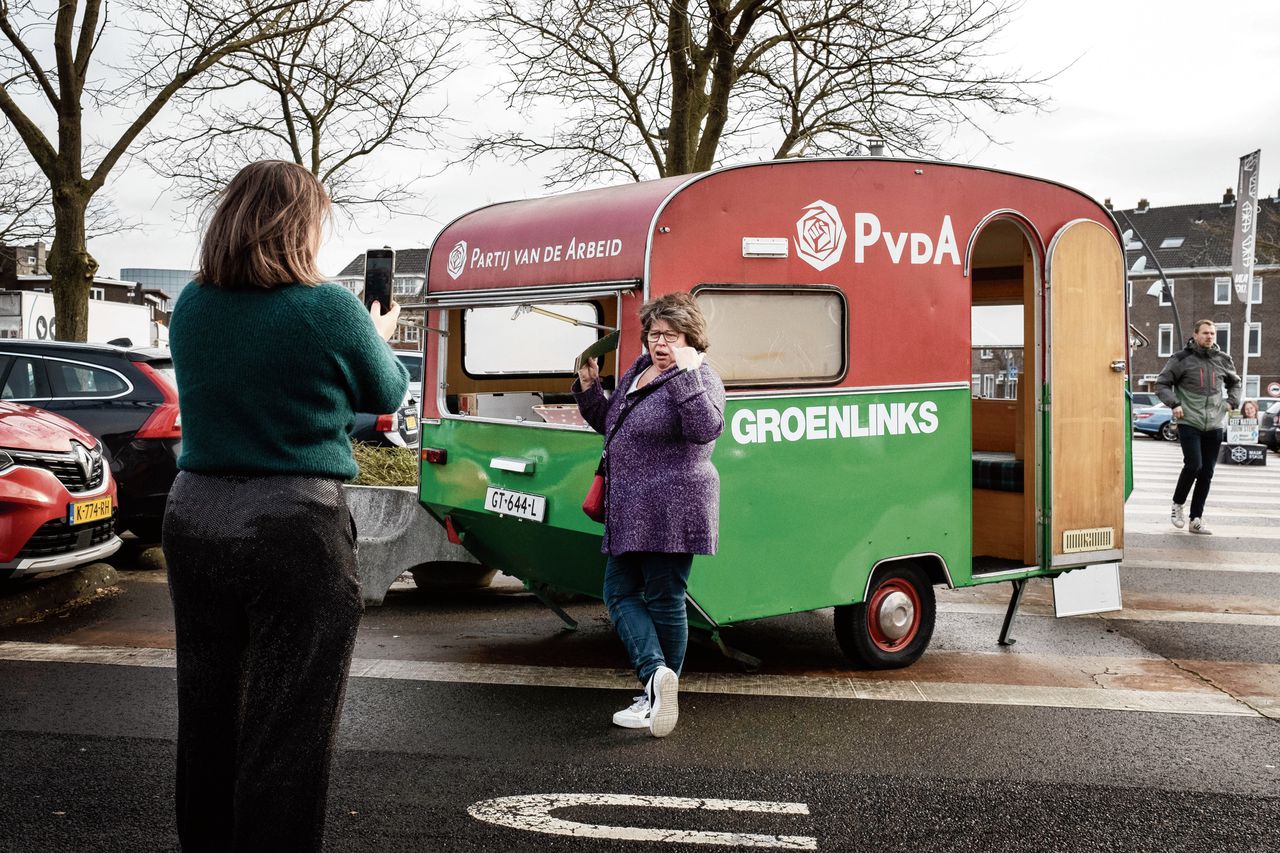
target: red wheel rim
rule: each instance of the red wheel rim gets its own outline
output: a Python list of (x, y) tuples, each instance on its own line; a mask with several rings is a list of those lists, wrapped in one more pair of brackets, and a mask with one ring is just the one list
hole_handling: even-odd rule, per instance
[[(901, 651), (912, 642), (918, 633), (921, 616), (920, 597), (914, 586), (903, 578), (892, 578), (877, 586), (866, 608), (866, 618), (869, 635), (875, 646), (883, 652), (892, 653)], [(894, 603), (901, 602), (900, 598), (889, 599), (898, 595), (906, 596), (911, 611), (906, 615), (909, 619), (906, 632), (898, 636), (891, 636), (882, 625), (882, 613), (887, 605), (892, 613), (903, 609)]]

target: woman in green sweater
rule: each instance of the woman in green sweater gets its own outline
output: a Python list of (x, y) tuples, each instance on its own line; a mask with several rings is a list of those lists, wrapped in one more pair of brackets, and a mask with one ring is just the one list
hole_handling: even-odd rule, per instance
[(244, 168), (224, 190), (202, 241), (199, 272), (175, 305), (169, 330), (184, 432), (179, 474), (169, 496), (162, 535), (176, 626), (179, 715), (176, 803), (179, 838), (184, 850), (320, 850), (335, 734), (362, 605), (355, 563), (355, 527), (341, 485), (357, 473), (347, 436), (357, 411), (393, 411), (403, 400), (409, 377), (386, 343), (395, 330), (399, 306), (365, 308), (338, 284), (324, 284), (315, 262), (330, 205), (322, 185), (303, 167), (280, 161), (262, 161)]

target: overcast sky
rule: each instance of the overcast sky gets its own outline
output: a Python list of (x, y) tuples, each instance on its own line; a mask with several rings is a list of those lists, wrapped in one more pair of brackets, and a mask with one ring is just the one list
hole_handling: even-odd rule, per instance
[[(1211, 3), (1029, 0), (1002, 36), (1003, 62), (1032, 74), (1066, 69), (1045, 88), (1053, 104), (1049, 112), (984, 121), (999, 145), (970, 134), (952, 142), (947, 159), (1052, 178), (1125, 208), (1146, 197), (1155, 206), (1214, 200), (1235, 183), (1239, 156), (1261, 147), (1262, 192), (1270, 197), (1280, 191), (1280, 87), (1274, 83), (1280, 62), (1280, 4), (1270, 0)], [(348, 225), (336, 228), (322, 252), (321, 267), (332, 274), (365, 248), (387, 244), (399, 249), (428, 246), (437, 231), (457, 215), (496, 200), (544, 195), (541, 181), (552, 160), (513, 165), (485, 162), (472, 169), (458, 167), (423, 182), (422, 216), (362, 222), (363, 232)], [(187, 221), (143, 163), (137, 161), (118, 175), (111, 192), (125, 216), (144, 223), (142, 231), (93, 240), (90, 247), (107, 276), (131, 266), (190, 268), (196, 251), (196, 223)], [(484, 71), (472, 68), (452, 81), (448, 97), (476, 130), (505, 108), (500, 98), (484, 95)], [(430, 151), (384, 157), (379, 166), (388, 173), (439, 171), (446, 159), (442, 153)]]

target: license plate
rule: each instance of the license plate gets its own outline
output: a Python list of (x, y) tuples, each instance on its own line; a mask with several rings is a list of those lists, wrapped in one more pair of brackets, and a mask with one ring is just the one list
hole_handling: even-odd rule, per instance
[(405, 425), (405, 429), (408, 431), (415, 431), (418, 427), (418, 420), (416, 415), (405, 415), (404, 419)]
[(535, 521), (542, 522), (545, 516), (546, 500), (544, 496), (534, 495), (493, 487), (489, 487), (486, 492), (485, 507), (489, 511), (503, 515), (508, 515)]
[(68, 503), (68, 523), (72, 526), (108, 518), (112, 516), (113, 502), (111, 496), (76, 502)]

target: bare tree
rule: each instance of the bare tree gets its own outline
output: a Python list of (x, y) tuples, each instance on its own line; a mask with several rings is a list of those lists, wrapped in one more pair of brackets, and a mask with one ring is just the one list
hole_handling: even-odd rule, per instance
[(52, 230), (51, 207), (51, 190), (48, 182), (32, 168), (21, 142), (9, 132), (7, 127), (0, 125), (0, 246), (32, 242), (46, 238)]
[(509, 105), (527, 114), (551, 101), (567, 112), (567, 124), (544, 136), (513, 130), (474, 141), (469, 155), (559, 155), (563, 162), (547, 183), (576, 184), (605, 172), (637, 179), (706, 170), (728, 159), (749, 155), (774, 157), (850, 153), (872, 138), (884, 141), (906, 154), (937, 154), (942, 139), (964, 124), (978, 128), (979, 116), (1043, 106), (1031, 90), (1042, 81), (1014, 71), (990, 71), (988, 39), (999, 32), (1019, 4), (1014, 0), (488, 0), (473, 20), (502, 56), (511, 77), (506, 86)]
[[(125, 0), (120, 21), (113, 24), (106, 0), (64, 0), (55, 6), (31, 0), (0, 0), (0, 33), (8, 43), (0, 55), (0, 112), (6, 117), (51, 187), (55, 235), (48, 260), (60, 339), (83, 340), (87, 333), (87, 298), (98, 264), (87, 250), (86, 215), (90, 202), (142, 133), (177, 93), (221, 62), (259, 44), (314, 29), (336, 19), (362, 0), (267, 0), (251, 3), (240, 0)], [(94, 64), (94, 55), (108, 29), (120, 37), (133, 36), (136, 43), (129, 46), (134, 60), (116, 86), (97, 82), (107, 69)], [(115, 139), (97, 148), (85, 140), (84, 109), (109, 103), (134, 115)], [(51, 140), (39, 125), (50, 114), (56, 126), (56, 140)]]
[(197, 206), (215, 194), (244, 162), (265, 158), (287, 159), (306, 167), (323, 182), (338, 209), (374, 207), (401, 213), (414, 192), (415, 176), (390, 177), (369, 175), (366, 158), (380, 148), (434, 145), (445, 119), (442, 98), (423, 104), (457, 68), (458, 19), (444, 14), (424, 14), (407, 0), (385, 0), (330, 25), (261, 44), (225, 62), (179, 96), (186, 114), (175, 132), (153, 137), (148, 163)]

